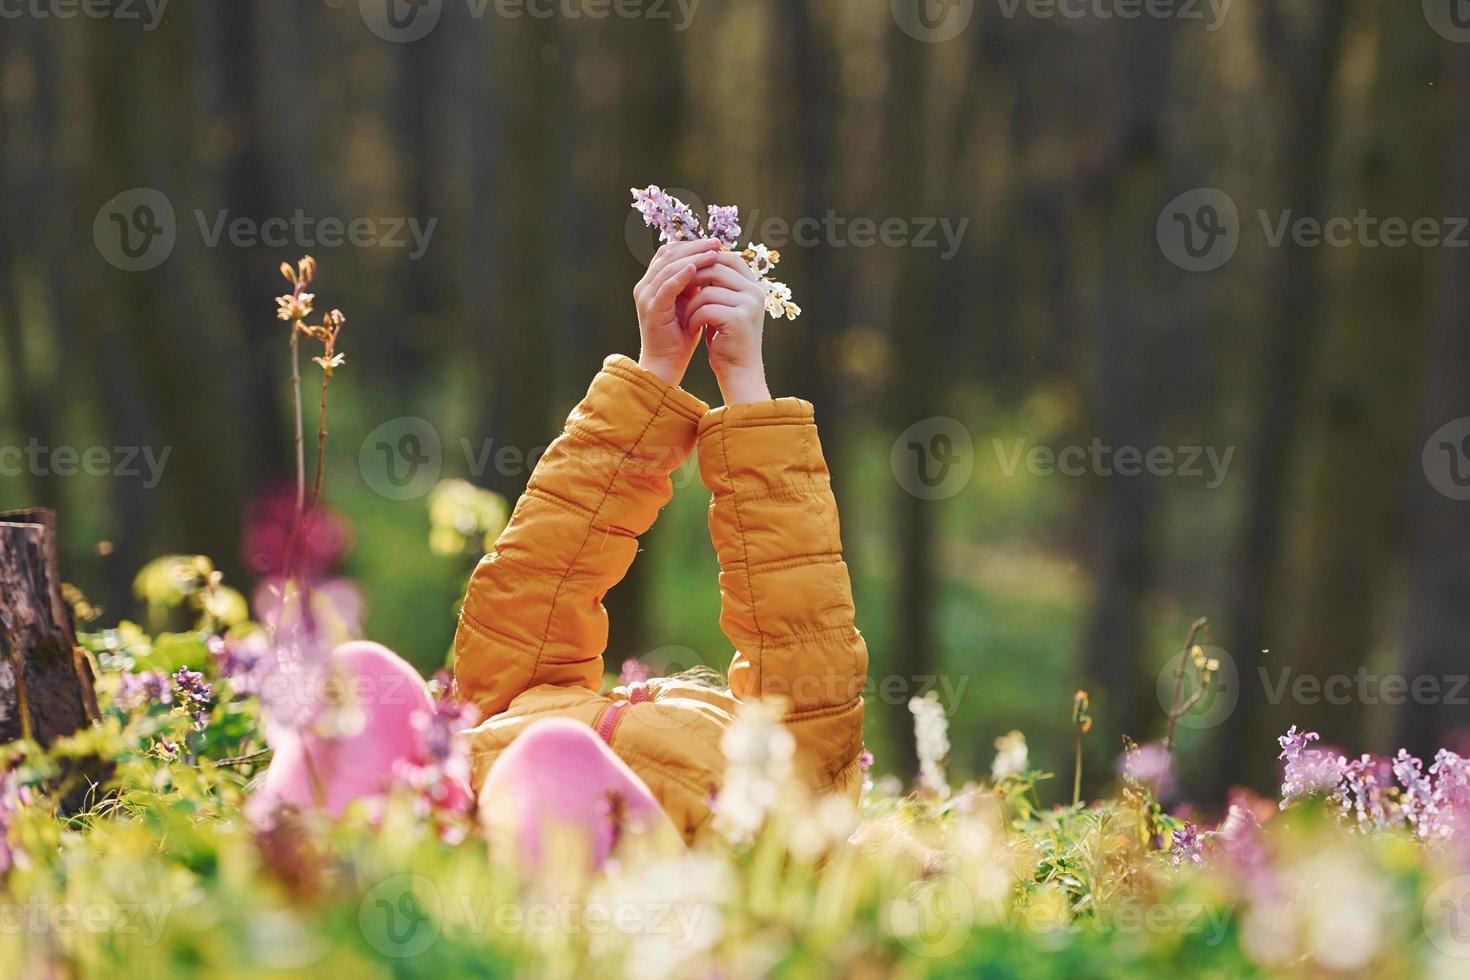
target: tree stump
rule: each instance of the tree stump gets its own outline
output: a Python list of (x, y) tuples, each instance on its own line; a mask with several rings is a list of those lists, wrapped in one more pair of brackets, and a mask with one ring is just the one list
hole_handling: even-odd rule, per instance
[(77, 645), (71, 612), (63, 598), (57, 559), (54, 514), (47, 510), (0, 513), (0, 656), (0, 745), (24, 736), (46, 746), (95, 722), (99, 715), (90, 660)]

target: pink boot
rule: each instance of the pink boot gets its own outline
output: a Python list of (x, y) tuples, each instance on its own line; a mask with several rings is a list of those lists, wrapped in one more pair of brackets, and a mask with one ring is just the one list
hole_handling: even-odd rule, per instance
[(663, 837), (678, 837), (650, 789), (588, 726), (567, 718), (547, 718), (532, 723), (494, 762), (480, 791), (480, 817), (482, 824), (495, 831), (509, 831), (517, 839), (523, 860), (535, 867), (542, 859), (543, 837), (562, 832), (582, 837), (593, 865), (601, 868), (625, 827), (642, 826)]
[[(433, 713), (433, 703), (424, 680), (410, 664), (380, 644), (360, 641), (340, 645), (331, 654), (337, 669), (334, 691), (351, 698), (363, 715), (361, 727), (353, 734), (332, 738), (283, 732), (272, 735), (273, 757), (263, 782), (250, 804), (253, 812), (266, 813), (286, 803), (304, 811), (316, 808), (318, 787), (327, 812), (337, 817), (352, 801), (380, 796), (388, 786), (396, 765), (414, 762), (419, 740), (411, 720), (416, 712)], [(454, 788), (468, 798), (468, 786)]]

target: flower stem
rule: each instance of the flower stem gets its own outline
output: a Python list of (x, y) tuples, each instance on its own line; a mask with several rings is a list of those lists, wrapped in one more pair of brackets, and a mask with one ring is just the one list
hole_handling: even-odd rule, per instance
[(1074, 726), (1075, 742), (1075, 758), (1073, 804), (1074, 808), (1080, 806), (1081, 800), (1082, 754), (1082, 732), (1080, 726)]
[(330, 374), (324, 372), (320, 396), (319, 413), (318, 445), (315, 478), (311, 499), (311, 506), (314, 510), (319, 501), (323, 482), (326, 438), (328, 433), (327, 428), (327, 397)]
[(292, 362), (291, 377), (292, 393), (295, 417), (296, 487), (296, 510), (298, 521), (304, 509), (305, 499), (304, 444), (300, 373), (299, 368), (299, 328), (294, 324), (291, 333), (291, 356)]

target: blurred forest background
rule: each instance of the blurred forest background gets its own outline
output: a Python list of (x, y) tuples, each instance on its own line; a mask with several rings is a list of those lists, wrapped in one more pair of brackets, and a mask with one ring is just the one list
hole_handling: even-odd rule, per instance
[[(317, 257), (319, 308), (342, 307), (347, 363), (334, 380), (326, 498), (354, 529), (342, 569), (366, 600), (365, 631), (430, 671), (444, 662), (469, 561), (431, 554), (426, 501), (385, 497), (359, 464), (365, 438), (395, 418), (425, 418), (442, 440), (442, 472), (515, 497), (529, 474), (522, 464), (484, 465), (483, 451), (543, 447), (608, 352), (637, 353), (631, 291), (653, 239), (629, 234), (629, 187), (653, 182), (761, 213), (762, 230), (832, 213), (850, 223), (811, 243), (775, 242), (805, 317), (767, 328), (772, 391), (815, 401), (834, 476), (874, 679), (869, 738), (882, 772), (910, 769), (908, 697), (937, 676), (951, 712), (954, 769), (984, 775), (998, 735), (1023, 729), (1036, 765), (1070, 776), (1073, 690), (1087, 688), (1098, 725), (1086, 738), (1088, 786), (1110, 781), (1122, 734), (1157, 739), (1164, 723), (1157, 687), (1194, 617), (1206, 615), (1236, 677), (1225, 706), (1181, 733), (1190, 796), (1216, 806), (1231, 783), (1271, 784), (1276, 735), (1296, 722), (1349, 750), (1434, 749), (1470, 718), (1457, 678), (1470, 672), (1470, 507), (1431, 476), (1432, 432), (1470, 413), (1470, 249), (1450, 244), (1389, 247), (1360, 233), (1334, 245), (1271, 238), (1280, 216), (1433, 219), (1470, 215), (1470, 44), (1454, 42), (1417, 4), (1379, 0), (1251, 0), (1162, 17), (1051, 16), (1024, 2), (957, 2), (862, 0), (646, 0), (636, 16), (570, 16), (608, 5), (559, 0), (536, 18), (515, 4), (394, 0), (394, 19), (369, 0), (173, 2), (153, 21), (141, 2), (97, 3), (104, 15), (62, 19), (42, 0), (0, 24), (0, 446), (169, 448), (163, 479), (5, 472), (0, 507), (55, 506), (66, 540), (62, 569), (113, 621), (138, 615), (132, 575), (162, 552), (206, 553), (248, 588), (240, 536), (253, 504), (292, 478), (286, 326), (273, 318), (281, 261)], [(625, 583), (611, 595), (613, 671), (629, 655), (724, 664), (713, 551), (703, 524), (707, 495), (686, 478)], [(1088, 447), (1208, 447), (1230, 463), (1223, 477), (1051, 473), (1011, 461), (1014, 447)], [(1238, 250), (1219, 269), (1190, 272), (1162, 242), (1171, 200), (1214, 187), (1238, 207)], [(435, 222), (426, 248), (321, 243), (295, 232), (276, 245), (212, 235), (218, 220), (288, 218)], [(176, 241), (157, 267), (126, 272), (100, 244), (109, 200), (135, 187), (159, 191), (173, 207)], [(905, 490), (902, 432), (960, 421), (959, 490), (938, 500)], [(1290, 679), (1363, 673), (1342, 703), (1302, 695)], [(1387, 676), (1440, 679), (1436, 703), (1395, 705)], [(885, 244), (851, 227), (856, 217), (905, 229)], [(717, 400), (709, 369), (697, 359), (685, 387)], [(965, 229), (953, 256), (932, 224)], [(924, 32), (963, 17), (953, 38)]]

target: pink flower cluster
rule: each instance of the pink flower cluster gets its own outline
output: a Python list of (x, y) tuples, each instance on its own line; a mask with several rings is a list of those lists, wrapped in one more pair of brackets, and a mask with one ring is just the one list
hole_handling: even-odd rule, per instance
[(23, 860), (24, 854), (10, 840), (10, 827), (17, 813), (32, 802), (32, 794), (30, 788), (20, 783), (17, 775), (13, 770), (0, 772), (0, 876), (6, 872), (14, 865)]
[(1441, 748), (1426, 773), (1422, 760), (1402, 749), (1391, 759), (1365, 754), (1354, 760), (1311, 745), (1320, 739), (1316, 732), (1298, 732), (1295, 726), (1279, 739), (1284, 763), (1281, 808), (1304, 796), (1325, 795), (1338, 806), (1344, 816), (1352, 815), (1360, 829), (1379, 830), (1405, 825), (1424, 841), (1443, 841), (1459, 838), (1470, 822), (1470, 760)]
[(416, 711), (411, 720), (417, 739), (412, 759), (395, 764), (393, 778), (396, 783), (412, 790), (424, 815), (437, 810), (463, 816), (468, 812), (473, 801), (469, 792), (470, 768), (463, 741), (455, 736), (479, 722), (479, 711), (473, 706), (446, 695), (437, 700), (432, 711)]

